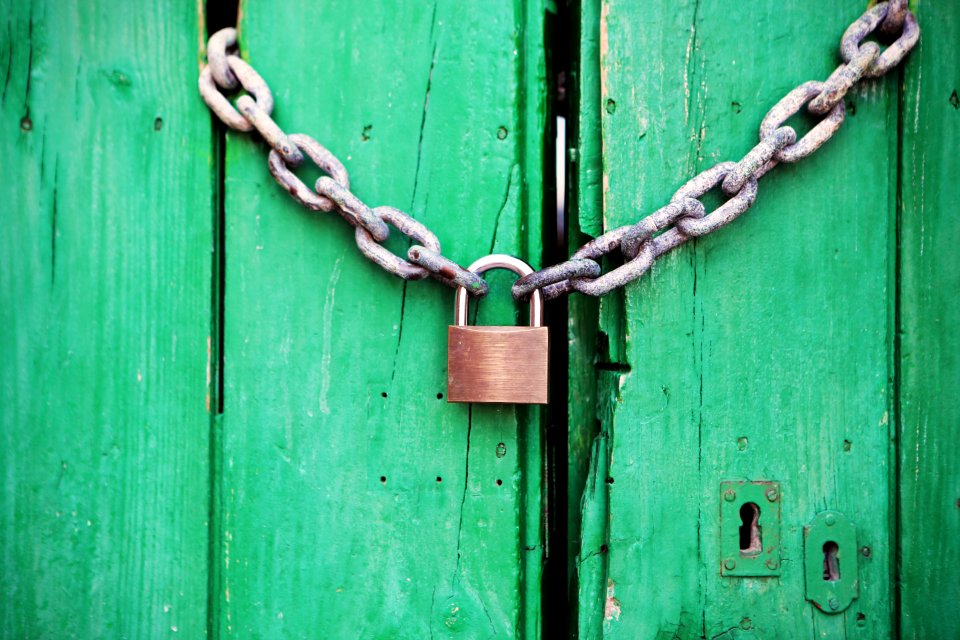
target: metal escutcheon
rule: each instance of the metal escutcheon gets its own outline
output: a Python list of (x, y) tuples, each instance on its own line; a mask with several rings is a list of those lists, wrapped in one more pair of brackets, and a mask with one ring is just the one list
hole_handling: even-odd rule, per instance
[[(548, 395), (548, 329), (542, 326), (543, 320), (542, 296), (539, 290), (532, 293), (530, 301), (530, 326), (467, 326), (468, 294), (465, 287), (457, 287), (454, 324), (448, 327), (448, 377), (447, 398), (449, 402), (464, 403), (546, 404)], [(481, 273), (493, 269), (505, 269), (522, 276), (532, 273), (532, 268), (521, 260), (508, 255), (492, 254), (478, 260), (468, 267), (470, 272)]]

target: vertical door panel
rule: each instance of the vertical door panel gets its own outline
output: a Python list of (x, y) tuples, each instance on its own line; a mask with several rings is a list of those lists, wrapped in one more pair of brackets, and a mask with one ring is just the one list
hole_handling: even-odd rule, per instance
[[(449, 405), (445, 399), (446, 333), (453, 314), (453, 291), (432, 280), (404, 284), (363, 257), (356, 248), (353, 229), (335, 214), (312, 213), (296, 205), (267, 173), (265, 145), (246, 134), (227, 138), (224, 414), (219, 435), (219, 635), (423, 638), (455, 631), (469, 637), (535, 635), (539, 606), (541, 463), (538, 412), (509, 406)], [(348, 3), (292, 2), (279, 11), (273, 3), (249, 0), (241, 5), (240, 37), (245, 54), (274, 90), (277, 122), (288, 131), (308, 133), (334, 152), (350, 170), (351, 190), (372, 206), (391, 204), (411, 214), (438, 234), (444, 254), (464, 265), (489, 252), (516, 253), (535, 263), (540, 252), (540, 180), (544, 116), (541, 4), (388, 2), (371, 9)], [(480, 323), (513, 324), (519, 316), (509, 296), (510, 277), (494, 274), (491, 294), (478, 306)], [(386, 246), (403, 256), (410, 244), (394, 230)], [(298, 174), (311, 181), (318, 175), (307, 168)]]
[[(852, 91), (846, 124), (822, 150), (793, 166), (780, 166), (761, 181), (756, 204), (737, 221), (660, 259), (647, 276), (599, 302), (600, 370), (597, 380), (602, 427), (594, 465), (608, 474), (586, 486), (581, 558), (601, 557), (603, 570), (580, 573), (581, 635), (632, 638), (716, 636), (728, 632), (760, 637), (808, 637), (862, 632), (875, 637), (890, 634), (892, 610), (892, 381), (897, 123), (897, 73)], [(811, 8), (803, 2), (720, 5), (695, 2), (641, 4), (604, 0), (599, 10), (600, 67), (580, 72), (600, 74), (604, 230), (630, 223), (664, 205), (688, 178), (722, 160), (737, 160), (755, 144), (760, 120), (781, 97), (803, 81), (825, 78), (839, 62), (839, 36), (864, 8), (859, 2)], [(727, 480), (779, 481), (782, 519), (780, 577), (720, 577), (720, 482)], [(859, 564), (860, 596), (844, 613), (828, 617), (805, 601), (803, 526), (824, 509), (838, 509), (857, 525), (858, 545), (871, 550), (843, 549), (843, 559)], [(595, 234), (595, 219), (580, 212), (580, 227)], [(811, 124), (802, 117), (792, 120), (803, 133)], [(722, 200), (708, 195), (708, 211)], [(586, 537), (600, 525), (606, 535)]]
[(960, 600), (960, 552), (956, 543), (960, 536), (960, 415), (956, 399), (960, 396), (960, 341), (955, 328), (960, 324), (960, 305), (957, 300), (960, 282), (956, 253), (960, 240), (960, 224), (956, 215), (960, 166), (955, 144), (960, 137), (960, 68), (953, 44), (960, 38), (960, 10), (955, 3), (922, 3), (917, 8), (923, 30), (921, 40), (905, 73), (902, 126), (901, 299), (900, 324), (900, 532), (901, 634), (902, 638), (960, 637), (960, 612), (955, 604)]
[(0, 133), (2, 225), (0, 236), (0, 476), (0, 638), (203, 637), (206, 627), (209, 484), (207, 376), (211, 302), (212, 195), (213, 175), (210, 116), (196, 94), (200, 16), (191, 4), (141, 1), (99, 9), (88, 3), (1, 2), (0, 15), (6, 16), (0, 53)]

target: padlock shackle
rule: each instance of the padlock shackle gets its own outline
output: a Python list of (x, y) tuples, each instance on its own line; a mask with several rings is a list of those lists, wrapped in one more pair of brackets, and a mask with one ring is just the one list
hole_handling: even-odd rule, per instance
[[(492, 269), (506, 269), (522, 277), (533, 273), (533, 269), (526, 263), (519, 259), (505, 254), (490, 254), (477, 260), (468, 267), (469, 271), (479, 274)], [(466, 326), (468, 311), (468, 293), (465, 287), (461, 286), (456, 289), (455, 308), (455, 318), (454, 322), (456, 326)], [(543, 323), (543, 307), (541, 291), (537, 289), (530, 295), (530, 327), (541, 327)]]

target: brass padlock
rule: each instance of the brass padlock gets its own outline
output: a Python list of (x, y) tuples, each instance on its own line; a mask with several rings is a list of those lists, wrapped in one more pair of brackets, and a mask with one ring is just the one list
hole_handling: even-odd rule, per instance
[[(466, 288), (459, 286), (456, 292), (455, 323), (448, 327), (448, 378), (447, 397), (449, 402), (478, 403), (546, 404), (548, 396), (548, 328), (542, 326), (543, 320), (542, 298), (539, 289), (530, 296), (530, 327), (502, 326), (467, 326), (468, 296)], [(476, 261), (468, 269), (476, 273), (498, 268), (507, 269), (523, 277), (533, 272), (530, 266), (518, 259), (507, 255), (493, 254)]]

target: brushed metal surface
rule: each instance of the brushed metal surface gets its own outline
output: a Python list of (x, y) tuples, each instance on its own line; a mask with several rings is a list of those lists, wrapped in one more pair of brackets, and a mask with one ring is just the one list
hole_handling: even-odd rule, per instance
[(453, 326), (448, 326), (448, 379), (447, 398), (449, 402), (539, 404), (546, 404), (548, 399), (548, 329), (544, 327), (486, 326)]

